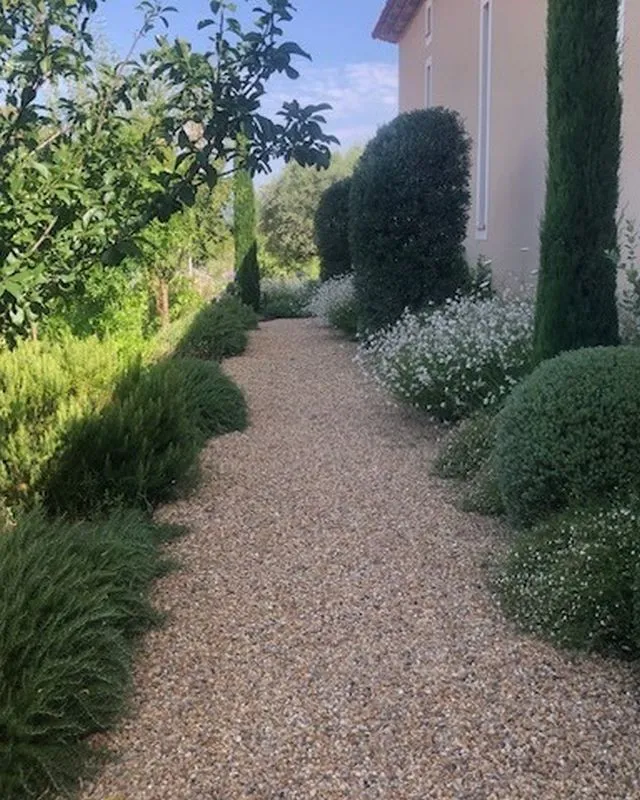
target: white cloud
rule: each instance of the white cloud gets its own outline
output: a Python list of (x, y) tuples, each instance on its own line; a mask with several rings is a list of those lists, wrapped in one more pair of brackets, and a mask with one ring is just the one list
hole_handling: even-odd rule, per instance
[(264, 107), (267, 113), (272, 114), (285, 102), (294, 98), (304, 105), (326, 103), (331, 104), (333, 110), (326, 112), (327, 131), (337, 136), (341, 141), (341, 147), (347, 147), (356, 143), (363, 143), (373, 135), (379, 126), (393, 118), (397, 113), (398, 80), (396, 65), (380, 62), (363, 62), (328, 68), (302, 67), (300, 79), (293, 81), (279, 78), (274, 79), (265, 98)]

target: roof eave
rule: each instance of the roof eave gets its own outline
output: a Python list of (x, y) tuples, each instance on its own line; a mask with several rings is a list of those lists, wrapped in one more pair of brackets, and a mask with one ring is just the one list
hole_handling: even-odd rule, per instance
[(387, 0), (385, 5), (372, 34), (373, 38), (396, 44), (399, 43), (407, 27), (414, 16), (422, 1), (423, 0)]

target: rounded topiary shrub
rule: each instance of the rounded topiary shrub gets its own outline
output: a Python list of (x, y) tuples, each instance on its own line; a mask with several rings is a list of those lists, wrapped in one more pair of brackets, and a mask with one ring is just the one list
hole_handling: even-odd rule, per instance
[(349, 244), (349, 202), (351, 182), (351, 178), (348, 177), (333, 184), (324, 192), (320, 200), (314, 219), (314, 228), (315, 240), (320, 260), (320, 277), (323, 281), (349, 273), (352, 269), (351, 255)]
[(395, 322), (406, 308), (418, 311), (430, 303), (439, 304), (468, 285), (468, 272), (463, 249), (470, 207), (470, 141), (459, 113), (443, 108), (432, 108), (403, 114), (382, 128), (367, 146), (355, 170), (351, 184), (349, 218), (350, 247), (363, 326), (370, 330)]
[(527, 525), (550, 512), (577, 504), (588, 503), (617, 491), (627, 491), (640, 486), (640, 349), (628, 347), (585, 349), (566, 353), (542, 364), (513, 392), (499, 416), (495, 452), (498, 481), (507, 512), (514, 522)]

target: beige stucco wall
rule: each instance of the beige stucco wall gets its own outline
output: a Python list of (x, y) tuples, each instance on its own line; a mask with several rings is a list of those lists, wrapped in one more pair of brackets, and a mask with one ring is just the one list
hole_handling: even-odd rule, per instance
[[(488, 223), (486, 235), (481, 239), (476, 230), (476, 174), (479, 90), (480, 0), (433, 0), (434, 25), (431, 45), (425, 43), (424, 5), (417, 13), (400, 42), (400, 112), (425, 107), (425, 60), (432, 57), (433, 104), (454, 108), (461, 113), (474, 142), (472, 195), (473, 203), (466, 245), (469, 257), (473, 262), (480, 254), (492, 259), (497, 285), (516, 287), (534, 285), (539, 253), (539, 229), (544, 200), (545, 170), (545, 30), (546, 0), (492, 0), (492, 41)], [(640, 61), (640, 48), (629, 46), (629, 40), (640, 41), (640, 0), (626, 0), (625, 29), (627, 43), (624, 66), (624, 91), (627, 98), (623, 120), (624, 138), (621, 205), (628, 215), (640, 221)]]

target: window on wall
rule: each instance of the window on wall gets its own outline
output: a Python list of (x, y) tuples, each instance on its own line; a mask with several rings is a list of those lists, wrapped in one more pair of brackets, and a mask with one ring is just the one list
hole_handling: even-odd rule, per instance
[(434, 20), (433, 7), (433, 0), (427, 0), (425, 7), (425, 40), (427, 45), (429, 45), (431, 41), (433, 33), (433, 24)]
[(425, 63), (425, 107), (430, 108), (433, 104), (433, 71), (432, 58), (428, 57)]
[(625, 22), (626, 0), (619, 0), (618, 27), (618, 43), (621, 60), (622, 58), (625, 38)]
[(491, 46), (492, 0), (482, 0), (480, 14), (480, 52), (479, 75), (479, 113), (478, 136), (477, 169), (477, 218), (476, 225), (478, 238), (486, 238), (488, 225), (489, 193), (490, 118), (491, 94)]

